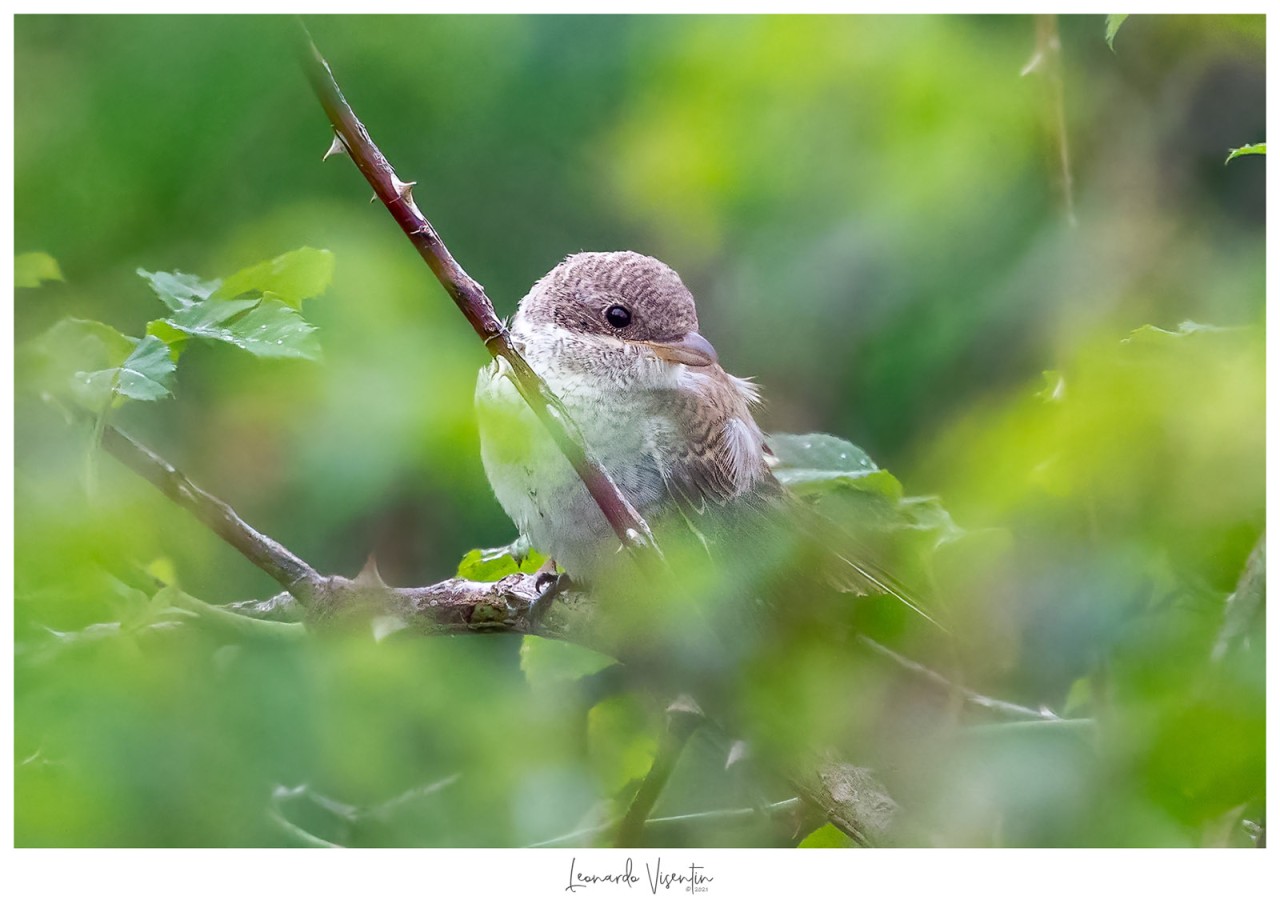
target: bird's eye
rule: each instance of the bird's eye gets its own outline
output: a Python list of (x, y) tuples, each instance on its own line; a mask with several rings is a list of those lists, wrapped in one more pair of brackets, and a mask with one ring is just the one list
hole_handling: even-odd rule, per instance
[(631, 313), (627, 308), (620, 305), (613, 305), (605, 311), (605, 317), (609, 324), (616, 328), (624, 328), (630, 324), (632, 317)]

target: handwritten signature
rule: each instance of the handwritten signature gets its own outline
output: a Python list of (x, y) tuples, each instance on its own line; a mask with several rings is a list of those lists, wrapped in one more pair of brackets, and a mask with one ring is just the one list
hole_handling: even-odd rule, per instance
[(572, 893), (598, 885), (610, 885), (631, 888), (641, 886), (642, 880), (654, 896), (660, 891), (685, 891), (693, 894), (710, 891), (709, 886), (714, 878), (706, 872), (704, 867), (694, 864), (677, 870), (663, 871), (661, 858), (657, 859), (656, 864), (645, 863), (645, 880), (635, 873), (632, 859), (628, 857), (622, 870), (618, 872), (599, 873), (580, 871), (576, 868), (576, 857), (571, 860), (568, 885), (564, 889)]

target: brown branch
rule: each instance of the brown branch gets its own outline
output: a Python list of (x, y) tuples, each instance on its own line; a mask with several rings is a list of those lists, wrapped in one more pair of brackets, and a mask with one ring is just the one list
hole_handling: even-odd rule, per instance
[(666, 726), (652, 764), (621, 821), (614, 843), (615, 847), (632, 848), (641, 846), (646, 824), (661, 792), (666, 785), (689, 739), (697, 728), (704, 723), (705, 717), (699, 707), (688, 697), (683, 695), (668, 707)]
[(1006, 718), (1025, 721), (1030, 720), (1059, 721), (1061, 717), (1047, 709), (1036, 710), (1022, 705), (990, 697), (959, 684), (922, 664), (908, 658), (864, 635), (859, 635), (857, 641), (867, 649), (924, 681), (948, 693), (957, 695), (961, 701), (972, 706), (990, 711)]
[(511, 380), (578, 475), (623, 545), (634, 552), (658, 549), (647, 524), (587, 448), (584, 439), (561, 402), (533, 370), (513, 344), (509, 333), (482, 287), (457, 262), (412, 198), (412, 182), (402, 182), (343, 96), (329, 66), (303, 28), (301, 64), (336, 134), (336, 144), (349, 156), (469, 322), (493, 357), (507, 362)]
[(307, 587), (319, 581), (320, 576), (313, 568), (278, 542), (260, 533), (243, 521), (228, 504), (200, 489), (179, 471), (156, 454), (111, 426), (105, 426), (100, 443), (110, 453), (133, 471), (146, 479), (173, 501), (189, 512), (287, 590), (305, 600)]
[(790, 782), (801, 796), (821, 809), (830, 822), (859, 845), (866, 847), (891, 846), (902, 834), (898, 823), (899, 807), (871, 769), (850, 765), (832, 756), (822, 756), (804, 767), (793, 771)]
[[(237, 603), (230, 607), (193, 606), (192, 612), (205, 618), (273, 621), (290, 615), (290, 593), (300, 602), (309, 627), (319, 629), (377, 621), (383, 633), (399, 629), (425, 635), (491, 632), (530, 634), (560, 639), (616, 656), (616, 633), (609, 633), (599, 605), (572, 586), (558, 594), (555, 605), (535, 616), (535, 605), (543, 595), (537, 574), (516, 573), (489, 584), (454, 577), (423, 588), (396, 588), (386, 585), (371, 567), (355, 578), (323, 576), (283, 546), (249, 526), (225, 502), (200, 489), (169, 462), (110, 426), (103, 433), (103, 446), (124, 465), (145, 478), (291, 592), (263, 602)], [(886, 837), (896, 806), (867, 770), (825, 761), (821, 769), (809, 769), (791, 780), (807, 800), (821, 808), (832, 823), (862, 844), (881, 843)], [(678, 727), (682, 734), (697, 721), (692, 718)], [(648, 815), (652, 802), (633, 811)], [(661, 789), (656, 777), (652, 788)]]

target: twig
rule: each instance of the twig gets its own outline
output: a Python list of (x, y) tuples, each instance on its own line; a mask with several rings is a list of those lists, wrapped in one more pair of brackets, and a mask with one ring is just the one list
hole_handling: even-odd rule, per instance
[(621, 822), (614, 846), (629, 848), (640, 846), (646, 824), (659, 795), (665, 786), (691, 735), (705, 720), (702, 710), (689, 698), (683, 695), (667, 708), (667, 724), (653, 762)]
[(1049, 97), (1050, 111), (1050, 131), (1055, 144), (1058, 159), (1060, 187), (1064, 211), (1068, 224), (1074, 228), (1076, 224), (1073, 183), (1066, 118), (1064, 90), (1061, 61), (1061, 44), (1057, 16), (1053, 14), (1037, 14), (1036, 19), (1036, 50), (1021, 72), (1023, 76), (1036, 72), (1044, 76)]
[(1003, 717), (1018, 720), (1033, 720), (1057, 721), (1062, 718), (1046, 708), (1035, 709), (990, 697), (959, 684), (917, 662), (908, 658), (864, 635), (859, 635), (857, 639), (864, 647), (927, 682), (949, 693), (956, 694), (962, 702), (993, 712)]
[(302, 64), (307, 76), (336, 134), (335, 145), (349, 156), (475, 330), (492, 356), (506, 361), (511, 380), (578, 475), (623, 545), (634, 552), (660, 554), (648, 525), (587, 448), (584, 439), (561, 402), (531, 368), (513, 344), (509, 333), (482, 287), (455, 260), (436, 231), (417, 206), (411, 194), (414, 183), (401, 181), (346, 101), (329, 67), (303, 28)]
[(1212, 662), (1220, 662), (1232, 646), (1243, 640), (1263, 610), (1266, 585), (1265, 534), (1259, 538), (1250, 554), (1234, 591), (1228, 596), (1221, 629), (1211, 655)]
[(276, 541), (258, 532), (243, 521), (230, 506), (197, 487), (184, 475), (153, 452), (111, 426), (107, 426), (102, 433), (102, 446), (124, 464), (150, 482), (173, 501), (189, 512), (287, 590), (305, 592), (305, 586), (319, 581), (319, 575), (313, 568)]
[[(123, 464), (151, 482), (244, 555), (247, 559), (282, 583), (293, 580), (309, 625), (340, 621), (347, 623), (376, 616), (390, 617), (414, 633), (427, 635), (484, 632), (531, 634), (560, 639), (617, 657), (616, 637), (601, 626), (600, 607), (578, 590), (562, 591), (557, 605), (535, 620), (529, 615), (541, 592), (536, 574), (517, 573), (488, 584), (454, 577), (422, 588), (393, 588), (384, 584), (371, 569), (355, 579), (321, 575), (282, 546), (242, 521), (226, 503), (198, 488), (169, 462), (110, 427), (104, 434), (103, 444)], [(896, 806), (867, 770), (830, 762), (825, 772), (810, 770), (791, 780), (807, 800), (819, 807), (836, 826), (864, 845), (884, 840)], [(196, 606), (191, 609), (201, 615), (239, 622), (258, 618), (272, 621), (292, 608), (286, 593), (266, 601), (235, 603), (232, 607)], [(329, 843), (308, 834), (273, 810), (272, 818), (300, 841)], [(295, 626), (281, 623), (271, 628), (292, 633)]]
[[(804, 803), (798, 796), (781, 801), (770, 803), (762, 807), (753, 807), (717, 810), (650, 818), (644, 822), (645, 828), (650, 828), (682, 824), (714, 822), (718, 823), (752, 819), (764, 815), (785, 815), (801, 808)], [(594, 838), (613, 829), (622, 821), (621, 817), (586, 829), (582, 829), (547, 840), (527, 845), (531, 848), (549, 847)]]

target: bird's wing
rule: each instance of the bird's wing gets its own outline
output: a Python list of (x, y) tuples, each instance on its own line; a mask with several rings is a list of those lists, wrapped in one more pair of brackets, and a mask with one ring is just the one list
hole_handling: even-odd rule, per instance
[(841, 525), (783, 487), (770, 468), (771, 454), (750, 410), (759, 401), (755, 385), (717, 370), (695, 376), (689, 390), (670, 401), (678, 429), (674, 452), (663, 475), (681, 522), (699, 538), (714, 558), (759, 567), (762, 562), (804, 558), (820, 570), (828, 584), (846, 593), (892, 597), (934, 624), (942, 627), (917, 596), (881, 566), (872, 545), (858, 535), (857, 526)]

